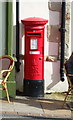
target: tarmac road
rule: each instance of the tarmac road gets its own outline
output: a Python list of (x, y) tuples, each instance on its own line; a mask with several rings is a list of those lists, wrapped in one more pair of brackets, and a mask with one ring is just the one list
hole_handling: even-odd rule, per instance
[(29, 118), (2, 118), (2, 120), (72, 120), (70, 119), (41, 119), (35, 118), (37, 119), (33, 118), (35, 119)]
[(73, 119), (67, 118), (50, 118), (46, 117), (34, 116), (26, 116), (22, 115), (24, 116), (18, 115), (2, 115), (1, 118), (1, 120), (73, 120)]

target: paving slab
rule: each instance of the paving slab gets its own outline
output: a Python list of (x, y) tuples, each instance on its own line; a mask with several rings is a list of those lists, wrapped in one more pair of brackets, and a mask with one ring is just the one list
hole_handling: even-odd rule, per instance
[(61, 118), (59, 117), (64, 118), (72, 118), (72, 111), (65, 105), (62, 109), (63, 101), (63, 100), (50, 99), (46, 98), (39, 99), (33, 98), (29, 98), (21, 96), (17, 96), (15, 99), (11, 99), (10, 105), (7, 101), (8, 100), (0, 100), (0, 104), (2, 105), (2, 108), (0, 108), (0, 115), (2, 111), (2, 115), (7, 114), (12, 115), (10, 114), (15, 115), (22, 115), (20, 116), (26, 115), (31, 116), (29, 115), (34, 116), (38, 116), (49, 117), (47, 118), (52, 117), (50, 118), (54, 117), (59, 118), (57, 117)]
[(36, 102), (36, 100), (21, 100), (23, 101), (20, 100), (19, 102), (15, 100), (14, 103), (14, 111), (17, 112), (21, 112), (22, 111), (24, 113), (35, 113), (40, 114), (38, 113), (43, 114), (43, 112), (41, 108), (41, 106), (39, 102)]
[(71, 118), (71, 113), (70, 108), (69, 110), (66, 106), (62, 107), (63, 101), (58, 100), (60, 101), (56, 100), (41, 100), (40, 102), (42, 106), (42, 108), (44, 112), (45, 116), (46, 115), (50, 114), (48, 115), (50, 116), (54, 117), (52, 116), (57, 117), (64, 117)]

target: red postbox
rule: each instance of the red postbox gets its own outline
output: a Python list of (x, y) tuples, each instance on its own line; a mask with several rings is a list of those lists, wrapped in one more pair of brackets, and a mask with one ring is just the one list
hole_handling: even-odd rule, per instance
[(44, 95), (44, 30), (45, 26), (44, 26), (48, 21), (48, 20), (41, 18), (31, 17), (33, 18), (29, 18), (22, 20), (21, 20), (24, 25), (25, 37), (25, 57), (24, 72), (24, 95), (34, 97), (39, 97)]

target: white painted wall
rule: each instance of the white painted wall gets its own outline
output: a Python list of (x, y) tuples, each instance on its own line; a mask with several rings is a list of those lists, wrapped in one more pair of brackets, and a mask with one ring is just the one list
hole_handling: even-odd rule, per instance
[[(31, 2), (28, 0), (20, 0), (20, 54), (23, 54), (24, 56), (24, 37), (23, 33), (24, 35), (23, 31), (24, 33), (23, 28), (24, 30), (22, 23), (21, 24), (21, 19), (24, 19), (30, 17), (41, 17), (49, 20), (49, 23), (48, 24), (52, 25), (56, 25), (60, 24), (61, 20), (60, 22), (60, 13), (56, 12), (55, 13), (50, 11), (49, 13), (48, 4), (48, 0), (40, 1), (42, 0), (37, 1), (39, 0), (35, 0), (35, 2), (32, 0), (32, 2)], [(67, 80), (63, 82), (60, 81), (60, 61), (56, 61), (58, 62), (45, 62), (44, 67), (44, 71), (45, 77), (44, 75), (45, 83), (45, 92), (51, 92), (49, 91), (63, 92), (67, 90), (68, 88)], [(21, 63), (20, 72), (16, 74), (17, 89), (20, 91), (23, 91), (23, 86), (24, 70), (24, 61), (21, 60)], [(45, 56), (50, 54), (49, 51), (49, 42), (47, 40), (47, 29), (45, 29), (45, 44), (44, 46)], [(50, 48), (53, 49), (54, 52), (58, 51), (57, 50), (57, 48), (54, 49), (54, 47)], [(14, 13), (15, 15), (15, 12)]]
[(63, 82), (60, 81), (60, 61), (56, 61), (58, 62), (45, 62), (44, 68), (45, 66), (44, 71), (45, 76), (44, 74), (45, 78), (45, 93), (54, 92), (63, 92), (67, 90), (68, 89), (68, 85), (66, 75), (65, 77), (65, 81)]
[[(47, 19), (49, 19), (49, 15), (48, 12), (49, 14), (48, 10), (49, 12), (48, 7), (48, 2), (49, 1), (45, 0), (45, 2), (41, 2), (39, 1), (41, 0), (37, 1), (38, 0), (30, 2), (29, 0), (29, 2), (25, 0), (23, 1), (25, 2), (21, 1), (20, 2), (20, 22), (21, 24), (21, 19), (24, 19), (30, 17), (39, 17)], [(23, 42), (21, 46), (22, 46), (23, 49), (24, 47), (23, 48), (24, 43), (24, 39), (23, 37)], [(22, 52), (24, 55), (24, 50), (21, 50), (23, 51), (19, 51)], [(47, 54), (46, 48), (45, 50), (45, 54)], [(47, 38), (45, 36), (45, 42)], [(22, 30), (21, 29), (21, 31), (22, 31)], [(47, 42), (46, 41), (46, 43), (47, 43)], [(21, 44), (21, 43), (20, 42), (20, 44)]]

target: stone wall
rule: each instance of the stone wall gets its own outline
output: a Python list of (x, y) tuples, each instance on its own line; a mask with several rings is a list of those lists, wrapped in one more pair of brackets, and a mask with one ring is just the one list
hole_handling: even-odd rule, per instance
[[(59, 30), (61, 26), (61, 2), (53, 2), (53, 0), (50, 0), (48, 4), (49, 12), (49, 32), (48, 30), (49, 34), (48, 37), (49, 47), (50, 45), (49, 50), (49, 55), (52, 56), (52, 54), (54, 55), (53, 56), (54, 58), (55, 56), (58, 61), (60, 58), (60, 47), (61, 43), (60, 45), (61, 41), (61, 32)], [(52, 43), (55, 48), (55, 46), (56, 44), (56, 48), (55, 49), (56, 49), (54, 53), (54, 54), (52, 53), (51, 55), (50, 52), (52, 49), (54, 49), (54, 48), (52, 48), (51, 49), (52, 44), (51, 46)]]
[(71, 12), (70, 14), (71, 8), (71, 4), (72, 3), (68, 2), (66, 4), (66, 27), (65, 40), (65, 59), (68, 59), (71, 53), (71, 45), (70, 32), (70, 16)]
[[(61, 12), (62, 2), (51, 2), (54, 0), (50, 0), (49, 4), (48, 2), (49, 12), (49, 25), (48, 29), (49, 27), (48, 32), (48, 40), (49, 42), (53, 42), (54, 44), (57, 43), (58, 43), (58, 47), (57, 45), (58, 49), (58, 54), (57, 58), (60, 59), (61, 46), (60, 48), (61, 44), (61, 34), (59, 30), (59, 29), (61, 26)], [(70, 2), (66, 2), (66, 18), (65, 16), (66, 20), (66, 24), (65, 28), (66, 26), (65, 39), (65, 59), (68, 59), (71, 53), (70, 49), (71, 49), (70, 33), (70, 10), (71, 6), (70, 8)]]

